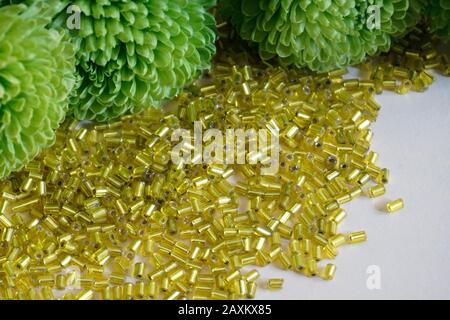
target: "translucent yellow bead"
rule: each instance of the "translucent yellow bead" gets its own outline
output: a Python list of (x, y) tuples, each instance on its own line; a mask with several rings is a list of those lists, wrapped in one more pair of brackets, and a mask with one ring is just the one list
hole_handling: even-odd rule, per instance
[(385, 186), (381, 184), (374, 186), (370, 188), (369, 188), (367, 193), (370, 198), (373, 198), (381, 196), (385, 194), (386, 192)]
[(349, 234), (348, 235), (348, 243), (354, 244), (357, 243), (364, 242), (367, 240), (367, 236), (365, 231), (360, 231), (358, 232), (353, 232)]
[(325, 280), (332, 280), (334, 277), (336, 270), (336, 266), (333, 264), (327, 264), (320, 272), (320, 277)]
[(284, 279), (278, 278), (272, 278), (267, 281), (267, 288), (270, 289), (280, 289), (282, 288), (284, 283)]
[(402, 199), (398, 199), (387, 203), (386, 206), (386, 208), (387, 212), (392, 213), (396, 212), (400, 210), (404, 207), (404, 203)]

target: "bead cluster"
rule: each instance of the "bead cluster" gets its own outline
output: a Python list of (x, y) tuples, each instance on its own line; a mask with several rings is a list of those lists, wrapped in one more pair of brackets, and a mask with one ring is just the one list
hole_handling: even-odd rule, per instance
[(389, 53), (367, 59), (361, 66), (364, 77), (371, 79), (375, 84), (375, 89), (378, 94), (384, 90), (388, 90), (396, 92), (400, 94), (406, 94), (410, 91), (424, 92), (433, 82), (434, 77), (431, 71), (434, 70), (445, 76), (450, 76), (450, 64), (448, 56), (436, 49), (437, 41), (434, 37), (425, 31), (425, 28), (415, 28), (413, 31), (393, 45)]
[[(336, 257), (341, 246), (366, 241), (365, 231), (343, 234), (337, 229), (348, 213), (340, 206), (364, 194), (373, 197), (384, 195), (390, 171), (377, 165), (378, 154), (369, 148), (373, 136), (370, 126), (376, 119), (380, 107), (374, 99), (378, 82), (370, 80), (344, 79), (345, 69), (319, 74), (278, 67), (255, 61), (247, 54), (223, 49), (209, 74), (182, 94), (168, 106), (174, 113), (151, 110), (104, 125), (81, 125), (76, 122), (66, 122), (58, 132), (55, 145), (1, 184), (0, 217), (0, 298), (5, 299), (221, 299), (254, 298), (257, 286), (273, 289), (282, 288), (283, 279), (267, 279), (261, 286), (259, 270), (251, 268), (271, 264), (309, 276), (317, 276), (325, 280), (332, 280), (337, 267), (327, 261)], [(261, 165), (177, 164), (171, 163), (170, 152), (174, 145), (170, 134), (177, 128), (193, 130), (193, 121), (201, 121), (203, 128), (277, 128), (280, 133), (280, 167), (277, 174), (266, 176), (260, 175)], [(398, 201), (387, 206), (389, 212), (400, 208)]]

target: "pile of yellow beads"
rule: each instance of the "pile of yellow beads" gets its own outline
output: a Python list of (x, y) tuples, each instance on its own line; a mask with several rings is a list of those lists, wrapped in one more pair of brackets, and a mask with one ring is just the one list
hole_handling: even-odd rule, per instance
[(448, 55), (436, 49), (438, 45), (437, 40), (431, 35), (427, 33), (425, 27), (421, 28), (417, 27), (403, 39), (398, 40), (389, 53), (367, 59), (361, 66), (364, 77), (374, 81), (376, 93), (380, 93), (384, 90), (388, 90), (396, 92), (400, 94), (406, 94), (410, 91), (424, 92), (433, 82), (434, 77), (431, 71), (433, 70), (438, 72), (445, 76), (450, 76), (450, 65)]
[[(210, 73), (171, 103), (175, 113), (148, 110), (140, 115), (126, 116), (111, 124), (80, 126), (77, 122), (67, 123), (58, 131), (55, 145), (1, 184), (0, 215), (0, 299), (230, 299), (254, 297), (257, 286), (275, 289), (283, 287), (283, 279), (268, 279), (260, 285), (260, 273), (252, 267), (274, 264), (284, 269), (329, 280), (334, 277), (336, 266), (325, 261), (335, 258), (341, 245), (366, 241), (365, 231), (343, 234), (337, 230), (347, 213), (340, 206), (365, 193), (372, 198), (384, 194), (390, 173), (376, 164), (379, 155), (369, 149), (372, 136), (370, 128), (380, 108), (374, 99), (377, 83), (371, 80), (343, 79), (346, 69), (323, 74), (311, 74), (255, 62), (246, 54), (223, 50)], [(277, 128), (281, 134), (280, 167), (278, 172), (270, 176), (261, 175), (262, 164), (173, 164), (169, 153), (177, 142), (171, 141), (171, 135), (176, 128), (193, 129), (193, 121), (200, 121), (203, 128), (239, 128), (246, 129)]]

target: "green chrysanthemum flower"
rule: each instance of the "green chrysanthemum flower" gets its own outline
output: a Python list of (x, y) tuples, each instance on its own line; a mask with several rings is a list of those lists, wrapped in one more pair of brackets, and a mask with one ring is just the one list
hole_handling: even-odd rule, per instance
[[(129, 112), (136, 113), (145, 108), (158, 105), (161, 100), (175, 96), (188, 83), (198, 76), (202, 70), (209, 68), (212, 57), (215, 52), (215, 21), (213, 16), (207, 12), (207, 7), (214, 3), (210, 0), (116, 0), (100, 1), (76, 0), (70, 3), (81, 8), (81, 18), (80, 29), (71, 32), (78, 59), (77, 71), (79, 78), (79, 85), (71, 98), (72, 111), (76, 118), (104, 121), (114, 118)], [(64, 26), (68, 17), (64, 10), (55, 20), (54, 26)]]
[(427, 0), (409, 0), (405, 1), (404, 0), (400, 1), (392, 1), (394, 11), (393, 11), (389, 33), (396, 37), (401, 37), (410, 31), (422, 20), (425, 8), (426, 8)]
[[(388, 50), (391, 42), (391, 34), (402, 34), (415, 23), (420, 0), (412, 0), (416, 4), (410, 7), (410, 0), (237, 0), (224, 0), (223, 4), (225, 16), (229, 17), (243, 39), (257, 43), (260, 55), (264, 59), (278, 58), (282, 64), (294, 64), (300, 67), (306, 66), (317, 71), (324, 71), (361, 62), (365, 56)], [(379, 16), (373, 12), (374, 7), (379, 9)], [(379, 22), (370, 18), (379, 17)]]
[[(356, 13), (354, 27), (346, 37), (345, 41), (351, 44), (349, 51), (350, 59), (346, 62), (335, 67), (340, 67), (361, 62), (368, 55), (373, 55), (379, 52), (384, 52), (390, 49), (390, 40), (389, 31), (392, 27), (392, 23), (391, 19), (394, 11), (394, 1), (376, 0), (356, 0), (355, 5)], [(374, 8), (380, 8), (378, 15)]]
[(53, 142), (55, 137), (55, 130), (63, 119), (68, 108), (68, 95), (74, 83), (73, 75), (75, 62), (73, 48), (64, 38), (62, 34), (54, 30), (49, 30), (45, 27), (50, 21), (44, 12), (47, 8), (40, 6), (8, 5), (0, 9), (0, 179), (12, 172), (19, 169), (42, 150)]
[(427, 12), (430, 22), (431, 27), (431, 31), (436, 33), (440, 37), (446, 40), (450, 40), (450, 0), (433, 0), (428, 8)]

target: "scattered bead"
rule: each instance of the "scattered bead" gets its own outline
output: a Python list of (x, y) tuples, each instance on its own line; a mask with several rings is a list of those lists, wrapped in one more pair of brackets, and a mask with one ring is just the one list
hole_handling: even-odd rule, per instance
[(359, 243), (367, 241), (367, 235), (365, 231), (360, 231), (358, 232), (353, 232), (348, 235), (348, 243), (353, 244)]
[(372, 198), (378, 197), (384, 195), (386, 192), (385, 186), (382, 184), (378, 184), (378, 185), (371, 187), (367, 190), (369, 191), (367, 192), (369, 197)]
[(272, 278), (274, 279), (269, 279), (267, 282), (267, 288), (270, 289), (282, 289), (284, 282), (284, 280), (280, 278)]
[(404, 207), (404, 203), (402, 199), (398, 199), (387, 203), (386, 205), (386, 209), (388, 213), (392, 213), (396, 212), (400, 210)]

